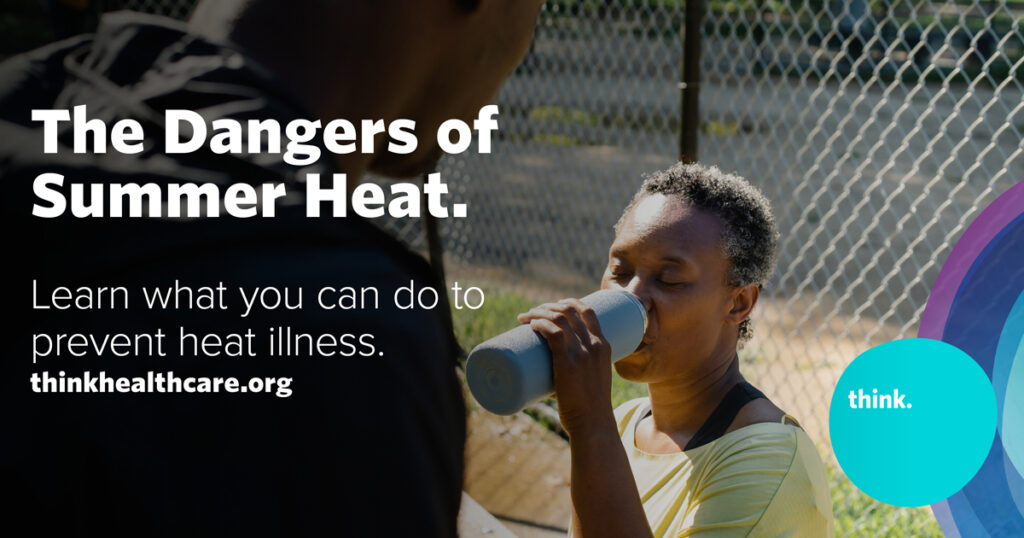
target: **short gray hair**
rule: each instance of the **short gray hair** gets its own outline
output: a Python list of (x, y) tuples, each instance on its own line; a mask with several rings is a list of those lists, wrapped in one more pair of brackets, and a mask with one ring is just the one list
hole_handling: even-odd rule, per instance
[[(724, 254), (731, 265), (727, 283), (731, 286), (763, 285), (773, 272), (777, 245), (779, 236), (769, 202), (759, 190), (740, 176), (726, 173), (714, 166), (678, 163), (669, 169), (646, 175), (642, 185), (615, 225), (615, 231), (618, 232), (624, 218), (639, 201), (652, 194), (661, 194), (675, 198), (687, 204), (715, 215), (723, 222), (723, 236), (721, 240)], [(739, 325), (739, 342), (745, 341), (751, 337), (750, 319), (746, 319)]]

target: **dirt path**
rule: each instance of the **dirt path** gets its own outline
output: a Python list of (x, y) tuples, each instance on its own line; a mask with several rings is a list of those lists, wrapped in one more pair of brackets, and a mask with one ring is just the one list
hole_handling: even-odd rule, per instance
[(468, 439), (466, 449), (466, 465), (465, 488), (467, 493), (511, 531), (522, 538), (545, 538), (565, 535), (570, 516), (570, 504), (569, 481), (570, 457), (567, 443), (523, 413), (507, 417), (494, 415), (478, 408), (468, 416)]

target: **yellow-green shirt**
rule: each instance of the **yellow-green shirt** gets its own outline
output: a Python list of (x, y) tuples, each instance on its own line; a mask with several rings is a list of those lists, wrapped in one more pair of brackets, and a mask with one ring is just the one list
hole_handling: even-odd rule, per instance
[[(668, 454), (649, 454), (636, 447), (634, 437), (637, 424), (649, 409), (649, 398), (637, 398), (621, 405), (614, 411), (618, 427), (651, 529), (655, 537), (802, 537), (825, 538), (834, 536), (831, 500), (823, 464), (811, 440), (801, 428), (783, 423), (759, 423), (736, 429), (711, 442), (689, 450)], [(570, 537), (575, 535), (570, 523)]]

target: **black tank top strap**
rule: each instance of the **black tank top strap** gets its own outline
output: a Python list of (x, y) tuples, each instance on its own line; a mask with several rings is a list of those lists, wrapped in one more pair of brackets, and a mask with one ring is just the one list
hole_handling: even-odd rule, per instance
[(767, 397), (760, 391), (745, 381), (737, 384), (729, 391), (685, 447), (684, 450), (689, 450), (704, 445), (721, 437), (731, 424), (742, 407), (753, 400)]

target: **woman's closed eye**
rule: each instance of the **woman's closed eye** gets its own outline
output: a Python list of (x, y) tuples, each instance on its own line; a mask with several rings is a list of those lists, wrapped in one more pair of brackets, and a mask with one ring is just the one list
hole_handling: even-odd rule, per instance
[(669, 267), (655, 273), (656, 277), (656, 282), (661, 285), (671, 287), (679, 287), (690, 283), (690, 279), (675, 267)]

